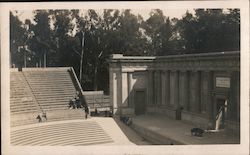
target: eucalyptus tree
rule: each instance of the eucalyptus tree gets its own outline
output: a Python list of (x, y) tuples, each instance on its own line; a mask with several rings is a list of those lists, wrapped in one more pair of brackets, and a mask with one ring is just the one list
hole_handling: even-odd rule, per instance
[(35, 13), (34, 18), (35, 24), (32, 24), (30, 27), (30, 31), (32, 31), (33, 35), (33, 36), (30, 40), (30, 45), (29, 45), (31, 50), (34, 51), (35, 55), (36, 66), (45, 67), (49, 64), (49, 67), (52, 63), (53, 65), (53, 60), (51, 56), (51, 52), (53, 52), (53, 37), (52, 39), (53, 35), (50, 25), (50, 14), (48, 10), (37, 10), (33, 12)]
[(239, 9), (196, 9), (194, 15), (188, 12), (185, 15), (178, 23), (178, 30), (182, 39), (184, 40), (183, 44), (184, 48), (184, 53), (193, 53), (210, 52), (225, 51), (240, 50), (240, 14)]
[(149, 51), (149, 55), (167, 55), (171, 54), (173, 47), (171, 37), (172, 39), (173, 31), (173, 26), (170, 19), (164, 15), (162, 10), (158, 9), (154, 9), (156, 10), (151, 10), (150, 15), (150, 17), (144, 22), (143, 26), (145, 30), (146, 34), (149, 38), (148, 40), (148, 44), (150, 49)]
[(13, 14), (13, 12), (10, 12), (10, 60), (10, 65), (12, 65), (16, 67), (24, 67), (24, 59), (22, 59), (24, 56), (24, 49), (21, 47), (25, 47), (26, 43), (24, 42), (27, 40), (27, 36), (25, 32), (26, 32), (24, 25), (25, 24), (21, 22), (16, 15)]

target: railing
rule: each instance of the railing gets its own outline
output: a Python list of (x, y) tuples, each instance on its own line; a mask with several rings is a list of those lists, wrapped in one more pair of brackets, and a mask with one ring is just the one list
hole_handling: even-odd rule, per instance
[(70, 69), (72, 73), (74, 79), (78, 88), (80, 91), (80, 95), (83, 95), (85, 97), (87, 105), (90, 107), (90, 111), (95, 111), (97, 109), (99, 111), (109, 111), (111, 110), (110, 97), (106, 95), (104, 95), (103, 91), (83, 91), (80, 83), (73, 68), (71, 67)]

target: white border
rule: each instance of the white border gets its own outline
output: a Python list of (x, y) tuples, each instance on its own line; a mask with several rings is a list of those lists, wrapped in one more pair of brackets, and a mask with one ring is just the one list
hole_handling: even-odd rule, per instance
[[(22, 3), (0, 3), (0, 8), (1, 12), (0, 16), (1, 22), (1, 77), (1, 99), (2, 137), (2, 153), (7, 155), (12, 154), (21, 154), (25, 155), (30, 154), (39, 154), (43, 155), (48, 154), (62, 155), (67, 154), (193, 154), (225, 154), (229, 155), (242, 154), (249, 154), (249, 1), (245, 1), (204, 1), (200, 2), (194, 1), (167, 1), (131, 2), (46, 2), (36, 3), (32, 2)], [(154, 8), (165, 9), (176, 9), (207, 8), (240, 8), (241, 18), (241, 91), (241, 136), (241, 145), (192, 145), (170, 146), (92, 146), (70, 147), (71, 146), (61, 147), (16, 147), (10, 146), (10, 137), (9, 133), (10, 129), (9, 95), (9, 21), (9, 10), (16, 10), (41, 9), (90, 9), (88, 8), (97, 9), (111, 8), (118, 9), (150, 9)]]

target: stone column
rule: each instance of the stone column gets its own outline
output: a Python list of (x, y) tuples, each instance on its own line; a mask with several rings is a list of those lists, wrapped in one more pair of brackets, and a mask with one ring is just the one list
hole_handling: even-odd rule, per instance
[(157, 105), (159, 104), (159, 95), (160, 91), (159, 93), (159, 87), (160, 83), (159, 78), (160, 74), (158, 70), (154, 72), (154, 104)]
[(188, 76), (187, 71), (180, 71), (179, 76), (179, 102), (180, 106), (184, 108), (184, 110), (188, 110), (188, 100), (189, 102), (188, 95)]
[(190, 94), (190, 111), (197, 113), (201, 112), (200, 111), (200, 72), (196, 71), (192, 71), (190, 77), (190, 90), (189, 88)]
[(179, 107), (178, 106), (178, 99), (179, 93), (178, 95), (179, 91), (178, 88), (179, 88), (178, 84), (179, 82), (178, 77), (178, 73), (175, 69), (174, 71), (171, 71), (170, 74), (170, 105), (174, 107), (175, 108)]
[(170, 72), (169, 71), (165, 71), (165, 90), (166, 88), (165, 93), (165, 102), (169, 107), (170, 103)]
[(122, 84), (122, 88), (121, 86), (122, 94), (122, 107), (127, 107), (128, 105), (128, 76), (127, 72), (122, 72), (122, 82), (121, 80)]
[(160, 70), (158, 71), (157, 84), (157, 105), (161, 105), (161, 99), (162, 93), (161, 95), (162, 91), (162, 88), (161, 75), (162, 72)]
[(234, 72), (231, 73), (230, 87), (229, 96), (228, 115), (229, 119), (236, 122), (240, 120), (240, 89), (240, 77), (239, 72), (234, 71)]
[(166, 105), (166, 84), (165, 71), (162, 71), (161, 74), (161, 105)]
[(209, 120), (213, 120), (213, 101), (212, 103), (213, 99), (213, 93), (212, 95), (213, 86), (213, 72), (211, 71), (204, 71), (207, 73), (205, 73), (207, 77), (208, 82), (207, 86), (208, 84), (207, 97), (206, 108), (208, 115)]
[(128, 72), (128, 80), (129, 92), (128, 90), (129, 101), (128, 106), (130, 107), (134, 107), (134, 102), (133, 104), (134, 98), (133, 83), (133, 76), (132, 78), (133, 74), (131, 71), (129, 74)]
[(110, 71), (110, 94), (112, 98), (111, 97), (111, 101), (113, 106), (113, 113), (116, 114), (117, 114), (118, 105), (117, 102), (118, 104), (117, 97), (117, 91), (118, 93), (117, 86), (117, 71), (114, 70), (116, 69), (111, 68)]
[(116, 89), (117, 95), (117, 105), (118, 111), (116, 112), (120, 114), (121, 110), (120, 112), (120, 109), (122, 105), (122, 98), (123, 100), (122, 95), (122, 75), (121, 71), (117, 71), (119, 72), (116, 72), (117, 90)]
[(154, 77), (153, 72), (152, 70), (148, 70), (148, 85), (147, 90), (148, 94), (147, 92), (147, 98), (148, 104), (152, 105), (154, 101), (153, 91), (154, 89), (154, 83), (153, 85), (154, 81)]
[(208, 118), (211, 115), (212, 116), (211, 110), (212, 108), (211, 98), (212, 100), (211, 91), (213, 86), (211, 72), (209, 71), (202, 71), (201, 74), (201, 112), (207, 114)]

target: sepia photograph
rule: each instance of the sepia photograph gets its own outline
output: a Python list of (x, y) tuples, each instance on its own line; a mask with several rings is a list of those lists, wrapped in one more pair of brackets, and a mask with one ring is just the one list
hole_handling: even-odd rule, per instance
[(249, 13), (248, 2), (223, 1), (219, 3), (199, 2), (180, 2), (123, 2), (117, 3), (113, 2), (33, 3), (0, 4), (3, 13), (1, 17), (1, 110), (2, 134), (5, 133), (2, 139), (3, 154), (126, 154), (231, 154), (249, 154), (249, 29)]

